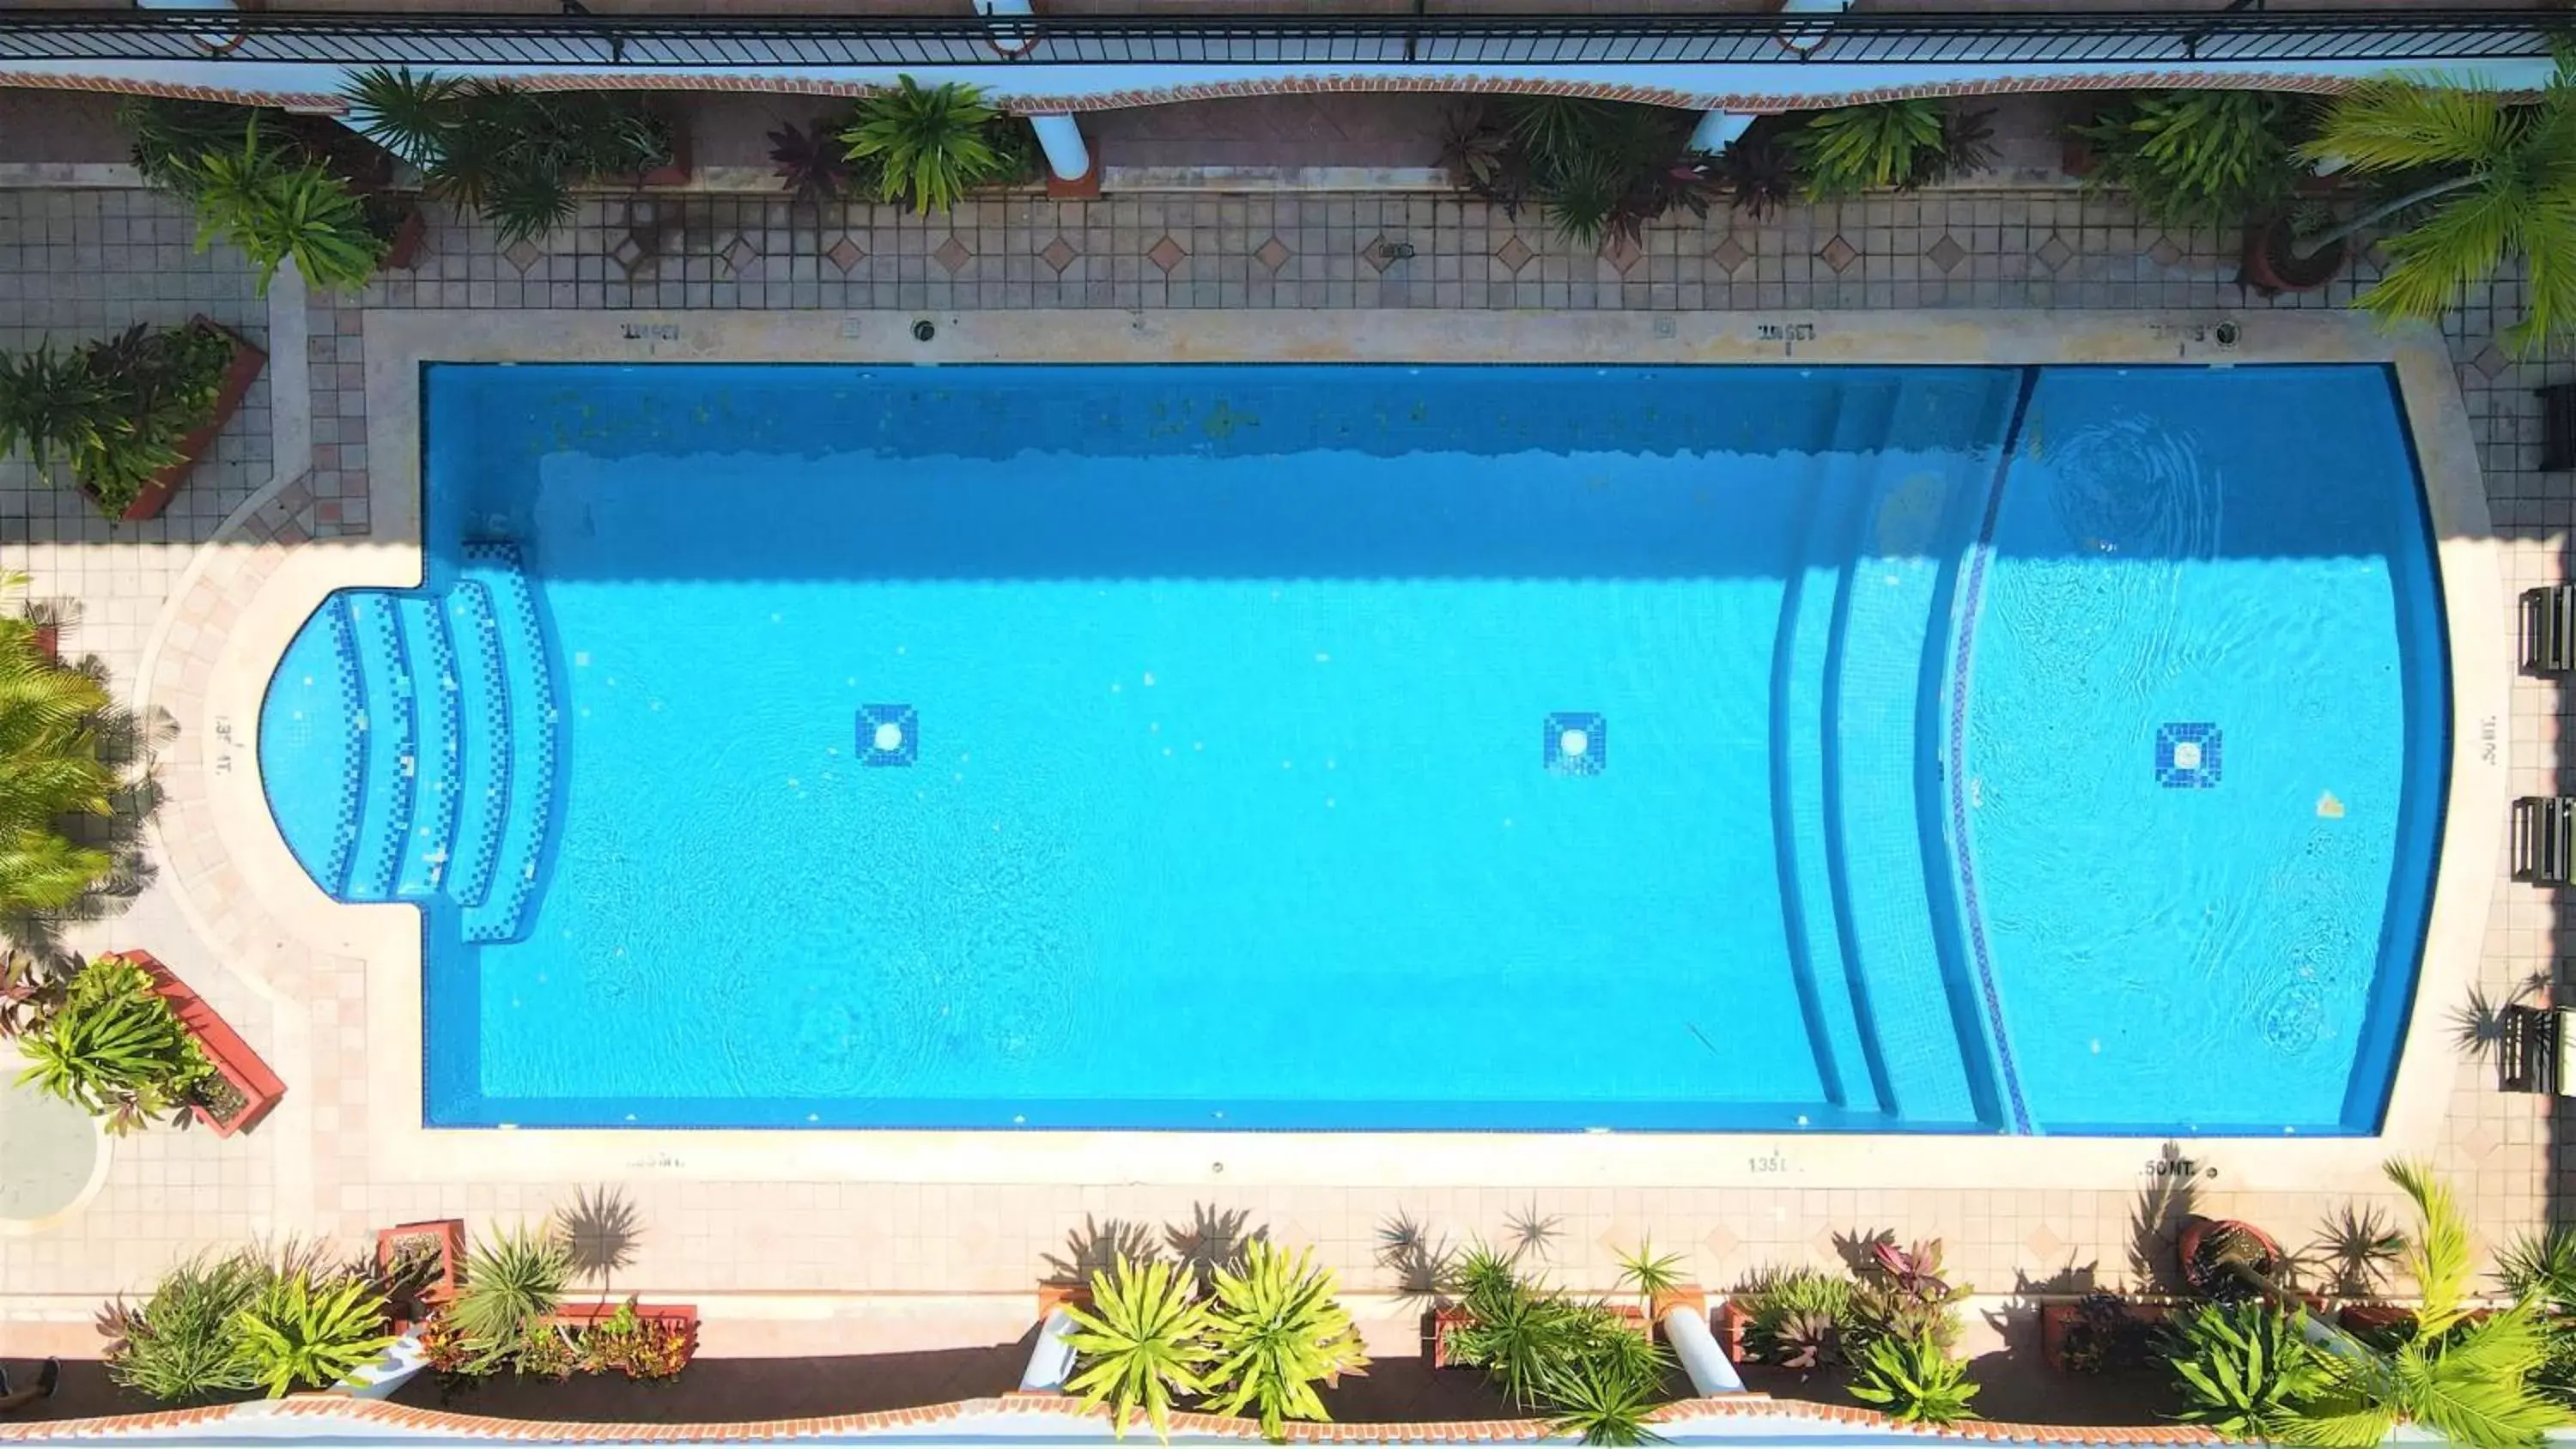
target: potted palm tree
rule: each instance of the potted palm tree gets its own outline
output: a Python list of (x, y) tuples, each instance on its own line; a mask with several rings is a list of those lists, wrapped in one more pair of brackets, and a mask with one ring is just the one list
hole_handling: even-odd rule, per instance
[(2355, 176), (2400, 181), (2407, 190), (2327, 231), (2302, 237), (2286, 218), (2248, 230), (2244, 273), (2255, 286), (2279, 290), (2321, 285), (2336, 274), (2351, 238), (2390, 219), (2418, 217), (2413, 225), (2383, 240), (2391, 265), (2356, 301), (2388, 320), (2437, 319), (2465, 289), (2490, 277), (2512, 255), (2527, 259), (2528, 314), (2503, 334), (2507, 347), (2525, 355), (2576, 323), (2576, 237), (2564, 220), (2576, 207), (2576, 80), (2565, 59), (2536, 103), (2507, 92), (2394, 78), (2365, 81), (2331, 102), (2306, 153), (2312, 160), (2339, 160)]

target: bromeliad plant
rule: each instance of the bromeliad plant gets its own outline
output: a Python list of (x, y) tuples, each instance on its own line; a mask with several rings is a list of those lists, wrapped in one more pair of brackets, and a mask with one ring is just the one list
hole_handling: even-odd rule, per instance
[(1122, 1255), (1113, 1269), (1092, 1275), (1092, 1305), (1068, 1307), (1077, 1330), (1067, 1339), (1082, 1365), (1066, 1387), (1092, 1404), (1108, 1404), (1119, 1437), (1140, 1414), (1160, 1439), (1168, 1439), (1170, 1413), (1177, 1397), (1208, 1392), (1204, 1368), (1214, 1353), (1206, 1339), (1211, 1319), (1207, 1305), (1197, 1299), (1191, 1276), (1160, 1260), (1140, 1264)]
[(1714, 161), (1687, 149), (1693, 121), (1687, 113), (1646, 105), (1553, 96), (1502, 96), (1453, 116), (1443, 147), (1443, 162), (1458, 190), (1489, 200), (1515, 217), (1522, 206), (1535, 204), (1568, 240), (1584, 246), (1639, 242), (1643, 227), (1679, 208), (1703, 219), (1722, 190)]
[(1816, 201), (1872, 190), (1911, 190), (1983, 169), (1992, 160), (1988, 112), (1957, 112), (1939, 98), (1913, 98), (1829, 109), (1814, 114), (1789, 135), (1789, 142), (1804, 170), (1807, 196)]
[(844, 156), (854, 171), (873, 177), (875, 196), (883, 202), (909, 204), (921, 216), (951, 210), (968, 192), (980, 187), (1023, 183), (1036, 177), (1038, 155), (1034, 136), (1025, 119), (1003, 115), (990, 105), (979, 87), (954, 81), (924, 88), (908, 75), (901, 75), (895, 89), (880, 91), (860, 101), (839, 134)]
[(30, 1064), (17, 1079), (104, 1120), (110, 1133), (124, 1134), (180, 1109), (214, 1077), (214, 1070), (140, 966), (106, 956), (81, 969), (68, 985), (60, 1006), (17, 1038)]
[(1845, 1363), (1847, 1336), (1858, 1338), (1857, 1287), (1848, 1277), (1807, 1268), (1762, 1272), (1732, 1295), (1734, 1302), (1751, 1316), (1746, 1333), (1747, 1347), (1761, 1360), (1805, 1373)]
[(1850, 1391), (1857, 1399), (1881, 1408), (1899, 1423), (1941, 1425), (1977, 1418), (1969, 1405), (1980, 1387), (1967, 1379), (1965, 1366), (1929, 1334), (1911, 1336), (1885, 1335), (1872, 1341), (1861, 1358)]
[(388, 240), (373, 229), (358, 197), (318, 161), (292, 159), (284, 149), (264, 144), (255, 112), (236, 147), (212, 150), (195, 159), (194, 193), (200, 220), (196, 246), (202, 252), (219, 236), (233, 244), (258, 269), (257, 291), (264, 297), (278, 269), (291, 259), (307, 282), (324, 289), (358, 287), (373, 275), (388, 250)]
[(2256, 1302), (2198, 1304), (2176, 1320), (2169, 1331), (2165, 1357), (2186, 1407), (2179, 1417), (2230, 1437), (2269, 1438), (2282, 1436), (2294, 1421), (2291, 1404), (2322, 1386), (2319, 1353), (2306, 1342), (2304, 1312)]
[(235, 1318), (241, 1356), (252, 1377), (274, 1399), (300, 1388), (321, 1389), (337, 1384), (357, 1368), (379, 1356), (397, 1340), (386, 1331), (386, 1302), (364, 1279), (347, 1276), (319, 1277), (305, 1271), (276, 1275)]

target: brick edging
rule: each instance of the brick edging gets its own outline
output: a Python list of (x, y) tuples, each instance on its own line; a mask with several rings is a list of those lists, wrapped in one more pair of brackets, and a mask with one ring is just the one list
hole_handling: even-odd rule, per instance
[[(486, 1417), (327, 1394), (305, 1394), (278, 1401), (0, 1426), (0, 1442), (16, 1443), (148, 1433), (269, 1417), (320, 1419), (471, 1438), (596, 1442), (794, 1439), (888, 1432), (985, 1416), (1014, 1415), (1103, 1420), (1108, 1410), (1072, 1398), (1014, 1394), (913, 1408), (808, 1418), (712, 1424), (555, 1422)], [(1876, 1410), (1749, 1396), (1685, 1400), (1666, 1405), (1652, 1417), (1664, 1427), (1714, 1420), (1799, 1419), (1922, 1437), (2077, 1445), (2142, 1444), (2211, 1445), (2230, 1442), (2198, 1426), (2093, 1427), (1976, 1421), (1941, 1428), (1899, 1424)], [(1374, 1424), (1289, 1424), (1288, 1443), (1538, 1442), (1549, 1435), (1546, 1420), (1525, 1419)], [(1257, 1421), (1185, 1411), (1170, 1416), (1174, 1432), (1248, 1441), (1262, 1439)]]
[[(2355, 83), (2347, 78), (2298, 73), (2156, 70), (2097, 75), (2032, 76), (1856, 90), (1706, 93), (1640, 85), (1534, 79), (1477, 74), (1304, 75), (1140, 88), (1077, 96), (993, 92), (993, 101), (1019, 114), (1079, 113), (1197, 101), (1324, 93), (1538, 94), (1645, 103), (1684, 109), (1771, 113), (1912, 98), (2181, 88), (2254, 89), (2312, 94), (2336, 94)], [(530, 89), (731, 92), (856, 98), (884, 88), (874, 83), (683, 72), (585, 72), (519, 74), (513, 81)], [(271, 92), (104, 77), (0, 71), (0, 85), (232, 102), (336, 113), (346, 108), (340, 95), (324, 92)]]

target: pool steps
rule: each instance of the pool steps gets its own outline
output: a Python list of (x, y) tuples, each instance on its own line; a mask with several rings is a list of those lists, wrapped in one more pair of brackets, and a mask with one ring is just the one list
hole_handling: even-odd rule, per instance
[(1884, 1111), (1860, 984), (1850, 969), (1835, 906), (1828, 811), (1832, 775), (1825, 740), (1833, 643), (1862, 512), (1854, 503), (1877, 448), (1885, 445), (1897, 388), (1892, 381), (1846, 389), (1808, 496), (1804, 549), (1786, 582), (1773, 674), (1773, 792), (1784, 924), (1831, 1100), (1857, 1114)]
[[(1925, 710), (1927, 678), (1938, 685), (1945, 651), (1947, 578), (1969, 545), (1993, 459), (1986, 450), (1946, 450), (1876, 456), (1861, 508), (1862, 522), (1837, 625), (1836, 663), (1830, 681), (1832, 749), (1836, 780), (1907, 782), (1913, 794), (1837, 790), (1829, 822), (1837, 912), (1851, 967), (1863, 987), (1893, 1116), (1922, 1125), (1977, 1123), (1985, 1064), (1964, 1054), (1959, 1008), (1930, 896), (1929, 871), (1949, 871), (1947, 857), (1927, 858), (1926, 809), (1938, 815), (1939, 801), (1916, 796), (1940, 784), (1920, 767), (1944, 717)], [(1893, 432), (1902, 436), (1939, 436), (1938, 415), (1966, 401), (1937, 381), (1908, 381), (1899, 386)], [(2010, 401), (1998, 395), (1985, 403), (1998, 410)]]
[(402, 593), (369, 590), (338, 593), (322, 609), (348, 720), (337, 828), (318, 873), (339, 898), (355, 902), (446, 900), (460, 908), (468, 943), (506, 942), (524, 935), (552, 826), (561, 723), (551, 662), (535, 593), (511, 544), (468, 543), (458, 573), (446, 588)]

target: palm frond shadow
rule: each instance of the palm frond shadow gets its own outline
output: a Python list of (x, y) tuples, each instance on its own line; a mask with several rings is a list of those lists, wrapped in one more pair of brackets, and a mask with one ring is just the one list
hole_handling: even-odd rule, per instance
[(569, 1250), (575, 1277), (594, 1280), (604, 1289), (612, 1273), (632, 1265), (640, 1226), (639, 1214), (621, 1187), (604, 1186), (578, 1190), (573, 1206), (557, 1212), (556, 1219)]
[(1081, 1227), (1069, 1231), (1063, 1252), (1042, 1255), (1048, 1272), (1043, 1281), (1050, 1285), (1078, 1285), (1088, 1283), (1095, 1273), (1107, 1271), (1123, 1260), (1142, 1264), (1162, 1257), (1161, 1246), (1151, 1225), (1114, 1218), (1097, 1220), (1087, 1213)]
[(2140, 1289), (2177, 1293), (2189, 1290), (2181, 1275), (2176, 1246), (2183, 1223), (2197, 1213), (2197, 1178), (2188, 1167), (2179, 1143), (2168, 1141), (2161, 1149), (2159, 1161), (2166, 1169), (2155, 1174), (2141, 1190), (2131, 1215), (2128, 1267), (2131, 1280)]
[(1379, 1224), (1374, 1256), (1379, 1267), (1395, 1275), (1394, 1291), (1401, 1299), (1430, 1305), (1454, 1290), (1459, 1250), (1445, 1238), (1436, 1239), (1407, 1212), (1400, 1211)]
[(1534, 1200), (1521, 1209), (1506, 1215), (1505, 1240), (1514, 1259), (1533, 1257), (1543, 1261), (1551, 1257), (1555, 1242), (1562, 1235), (1563, 1217), (1557, 1214), (1542, 1214)]
[[(158, 754), (176, 741), (179, 733), (174, 719), (158, 707), (140, 714), (118, 703), (96, 716), (92, 727), (99, 758), (122, 782), (108, 794), (108, 814), (76, 817), (62, 823), (63, 834), (77, 844), (106, 853), (110, 872), (67, 907), (39, 913), (17, 913), (0, 920), (0, 940), (41, 955), (61, 955), (66, 927), (119, 917), (158, 880), (158, 867), (147, 852), (147, 827), (165, 798), (153, 766)], [(73, 669), (114, 692), (104, 663), (93, 654), (70, 662)]]
[(2491, 1059), (2504, 1040), (2507, 1011), (2540, 992), (2548, 984), (2545, 976), (2535, 975), (2515, 985), (2501, 1000), (2490, 999), (2483, 987), (2472, 987), (2465, 1003), (2453, 1008), (2449, 1015), (2454, 1043), (2464, 1059), (2477, 1063)]
[(1849, 1272), (1865, 1278), (1877, 1270), (1876, 1249), (1881, 1246), (1894, 1246), (1898, 1240), (1894, 1230), (1881, 1229), (1869, 1232), (1837, 1233), (1833, 1235), (1833, 1247)]
[(1250, 1225), (1248, 1212), (1240, 1209), (1221, 1209), (1209, 1203), (1194, 1203), (1190, 1222), (1166, 1224), (1163, 1239), (1174, 1261), (1194, 1278), (1203, 1292), (1212, 1291), (1216, 1273), (1238, 1267), (1248, 1243), (1268, 1241), (1268, 1227)]

